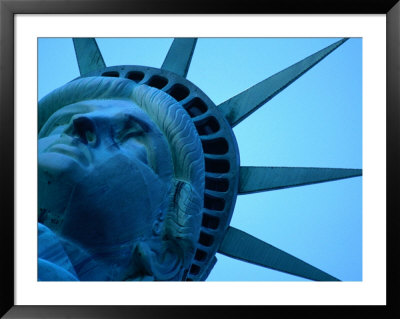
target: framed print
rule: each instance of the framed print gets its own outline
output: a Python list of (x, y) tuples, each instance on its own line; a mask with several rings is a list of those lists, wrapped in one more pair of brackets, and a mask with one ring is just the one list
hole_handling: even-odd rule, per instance
[[(342, 316), (368, 310), (372, 304), (382, 318), (396, 313), (393, 247), (396, 223), (393, 218), (397, 156), (398, 54), (399, 4), (395, 2), (359, 4), (356, 0), (344, 8), (332, 2), (317, 6), (306, 1), (300, 9), (294, 2), (288, 10), (275, 3), (266, 9), (250, 5), (246, 12), (234, 6), (228, 9), (204, 3), (190, 7), (177, 2), (95, 2), (69, 2), (61, 1), (30, 3), (2, 1), (1, 6), (1, 93), (2, 179), (6, 185), (3, 242), (6, 243), (1, 265), (4, 269), (2, 315), (13, 317), (67, 316), (76, 317), (186, 316), (194, 311), (200, 316), (233, 310), (209, 305), (240, 306), (237, 311), (250, 312), (260, 304), (264, 313), (307, 312), (307, 306), (327, 306)], [(321, 192), (327, 184), (336, 186)]]

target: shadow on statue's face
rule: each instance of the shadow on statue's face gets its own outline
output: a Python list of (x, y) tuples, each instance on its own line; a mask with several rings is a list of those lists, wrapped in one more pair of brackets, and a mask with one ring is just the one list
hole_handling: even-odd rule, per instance
[(39, 173), (39, 220), (58, 234), (82, 244), (85, 248), (95, 251), (99, 246), (103, 250), (151, 237), (154, 230), (154, 223), (161, 211), (167, 209), (169, 191), (171, 186), (173, 169), (170, 151), (165, 138), (145, 112), (132, 102), (120, 100), (92, 100), (69, 105), (59, 110), (51, 116), (39, 133), (38, 153)]

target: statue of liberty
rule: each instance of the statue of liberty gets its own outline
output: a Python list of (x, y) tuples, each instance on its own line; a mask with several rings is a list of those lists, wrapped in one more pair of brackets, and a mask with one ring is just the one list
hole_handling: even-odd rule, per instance
[(38, 279), (46, 281), (131, 281), (136, 280), (167, 281), (189, 281), (206, 280), (216, 261), (215, 253), (219, 252), (231, 257), (313, 280), (328, 281), (338, 279), (311, 265), (230, 225), (237, 195), (361, 176), (361, 169), (241, 167), (238, 148), (232, 128), (293, 82), (347, 40), (343, 39), (312, 55), (217, 106), (196, 86), (186, 78), (197, 39), (175, 39), (160, 69), (130, 65), (106, 67), (95, 39), (79, 38), (73, 40), (81, 76), (50, 93), (38, 102), (38, 220), (39, 224), (38, 267)]

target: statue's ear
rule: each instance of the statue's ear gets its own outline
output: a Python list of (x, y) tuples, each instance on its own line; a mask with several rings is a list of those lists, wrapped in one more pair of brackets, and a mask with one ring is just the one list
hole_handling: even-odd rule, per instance
[(150, 254), (149, 259), (150, 272), (154, 280), (161, 281), (180, 281), (184, 270), (183, 265), (183, 261), (181, 255), (175, 251), (172, 251), (165, 247), (163, 247), (160, 252), (156, 252), (152, 250)]
[(134, 257), (133, 264), (134, 273), (127, 273), (126, 280), (160, 281), (177, 281), (181, 280), (184, 268), (183, 267), (182, 258), (181, 254), (169, 249), (169, 243), (152, 240), (153, 241), (144, 241), (137, 244), (133, 253)]

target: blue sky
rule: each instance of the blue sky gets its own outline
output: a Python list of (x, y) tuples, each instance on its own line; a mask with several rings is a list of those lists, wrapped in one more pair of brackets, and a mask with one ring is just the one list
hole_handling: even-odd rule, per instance
[[(280, 166), (362, 168), (362, 39), (356, 38), (349, 40), (282, 92), (234, 128), (240, 152), (241, 166)], [(315, 266), (344, 281), (362, 281), (362, 177), (352, 179), (241, 196), (238, 197), (231, 225), (247, 232)], [(217, 105), (264, 79), (338, 40), (334, 38), (200, 38), (197, 43), (187, 78), (205, 92)], [(39, 39), (38, 66), (38, 95), (39, 99), (54, 89), (79, 76), (79, 72), (71, 39)], [(105, 39), (99, 38), (98, 44), (107, 66), (129, 64), (160, 67), (172, 42), (171, 38), (157, 38)], [(296, 281), (300, 278), (242, 262), (217, 254), (218, 261), (208, 279), (219, 281)]]

